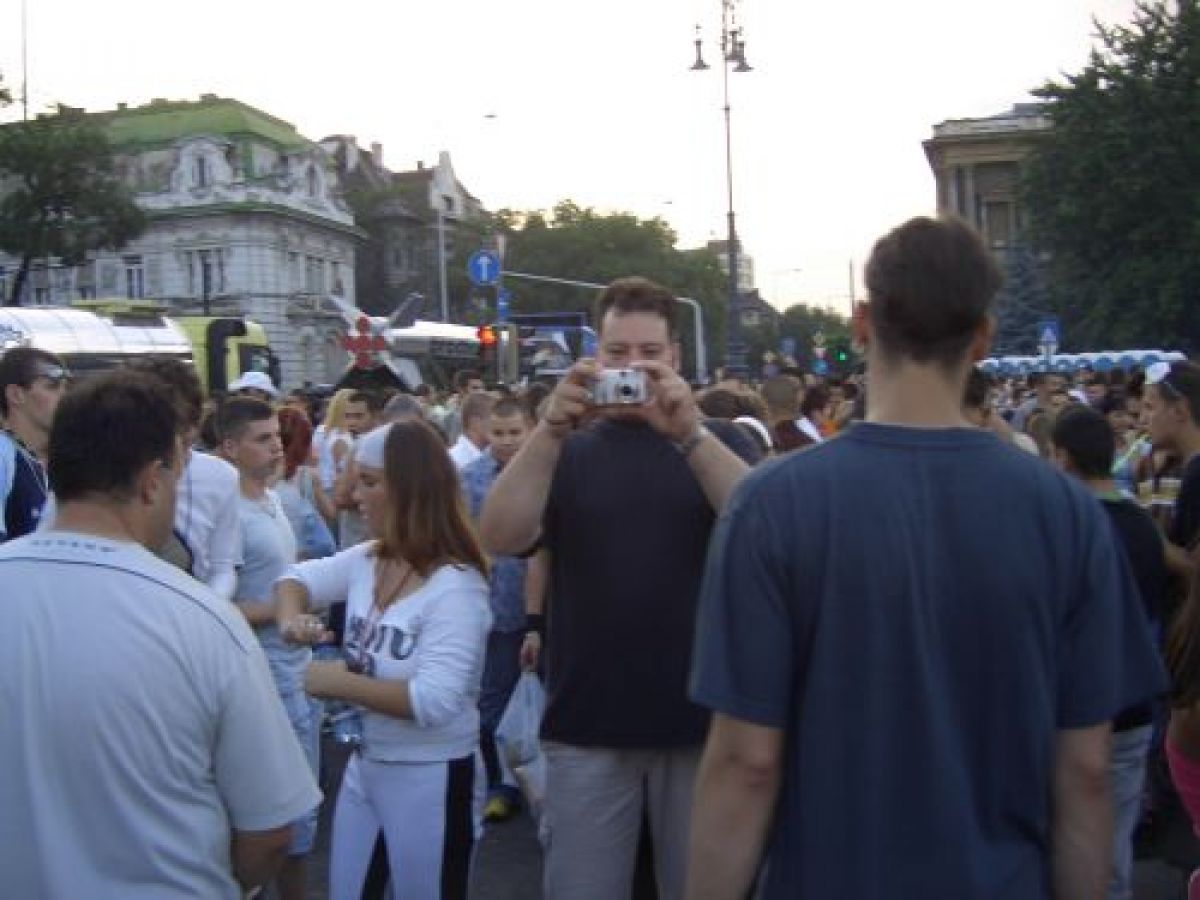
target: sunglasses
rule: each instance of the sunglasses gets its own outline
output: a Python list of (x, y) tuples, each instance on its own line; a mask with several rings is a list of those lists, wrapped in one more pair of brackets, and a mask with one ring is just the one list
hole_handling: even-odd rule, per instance
[(1166, 395), (1168, 399), (1177, 400), (1182, 398), (1182, 392), (1170, 380), (1172, 373), (1172, 367), (1169, 362), (1162, 361), (1151, 364), (1146, 370), (1145, 384), (1156, 385)]
[(56, 386), (70, 380), (71, 374), (69, 370), (62, 366), (43, 365), (38, 367), (34, 374), (35, 379), (40, 378), (47, 380)]

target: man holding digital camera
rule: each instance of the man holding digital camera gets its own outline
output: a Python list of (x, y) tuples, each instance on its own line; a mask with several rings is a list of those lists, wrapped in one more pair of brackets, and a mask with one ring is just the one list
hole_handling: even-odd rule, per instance
[[(677, 299), (663, 287), (641, 278), (622, 278), (609, 285), (597, 300), (598, 355), (573, 365), (550, 397), (545, 416), (519, 453), (500, 474), (483, 509), (479, 530), (489, 552), (516, 556), (542, 546), (550, 556), (546, 669), (548, 703), (541, 731), (549, 767), (545, 812), (545, 893), (549, 900), (609, 900), (628, 895), (643, 814), (648, 818), (653, 839), (660, 897), (673, 900), (682, 896), (688, 826), (695, 773), (708, 722), (706, 713), (687, 699), (686, 687), (701, 570), (716, 514), (748, 466), (705, 428), (689, 387), (676, 372), (681, 357), (676, 333)], [(531, 617), (530, 628), (540, 630), (540, 617)]]

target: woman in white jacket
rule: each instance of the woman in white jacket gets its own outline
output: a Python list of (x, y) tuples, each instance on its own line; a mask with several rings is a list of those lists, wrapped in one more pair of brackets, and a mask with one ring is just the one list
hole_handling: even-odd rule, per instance
[(305, 611), (347, 602), (344, 661), (311, 663), (304, 686), (313, 697), (346, 701), (361, 708), (362, 741), (346, 768), (334, 813), (330, 878), (331, 899), (360, 898), (377, 838), (385, 840), (395, 897), (416, 900), (465, 900), (471, 853), (480, 828), (483, 791), (477, 771), (479, 685), (490, 622), (485, 558), (469, 524), (455, 472), (440, 438), (422, 421), (405, 421), (382, 427), (361, 439), (354, 452), (359, 476), (354, 495), (374, 539), (327, 558), (297, 564), (275, 587), (281, 631), (292, 640), (306, 643), (319, 631)]

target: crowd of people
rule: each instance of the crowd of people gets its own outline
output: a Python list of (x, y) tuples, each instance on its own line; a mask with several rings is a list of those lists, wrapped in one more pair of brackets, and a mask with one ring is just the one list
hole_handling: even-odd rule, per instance
[[(732, 376), (698, 387), (680, 378), (676, 297), (642, 277), (617, 279), (597, 299), (598, 357), (577, 362), (555, 386), (512, 390), (460, 371), (450, 396), (344, 389), (320, 403), (249, 372), (220, 403), (207, 402), (187, 364), (151, 358), (77, 384), (53, 354), (22, 347), (0, 356), (1, 581), (7, 627), (0, 636), (0, 870), (17, 897), (241, 897), (267, 886), (282, 900), (306, 896), (320, 803), (322, 729), (353, 749), (333, 804), (330, 897), (467, 898), (483, 827), (502, 827), (523, 805), (495, 733), (523, 670), (543, 674), (547, 698), (540, 734), (547, 775), (538, 813), (548, 900), (612, 900), (630, 895), (640, 847), (649, 843), (659, 898), (1131, 898), (1132, 832), (1146, 815), (1148, 760), (1163, 753), (1185, 807), (1200, 821), (1200, 598), (1191, 592), (1200, 524), (1200, 367), (1181, 362), (1134, 372), (992, 380), (974, 365), (987, 354), (999, 273), (974, 232), (956, 219), (913, 219), (879, 240), (866, 271), (869, 298), (851, 323), (867, 362), (863, 373), (831, 381), (788, 370), (754, 385)], [(640, 372), (646, 401), (601, 406), (593, 386), (613, 368)]]

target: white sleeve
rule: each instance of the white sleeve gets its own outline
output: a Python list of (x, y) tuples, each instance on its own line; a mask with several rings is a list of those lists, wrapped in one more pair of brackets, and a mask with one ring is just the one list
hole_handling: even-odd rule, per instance
[(207, 586), (222, 599), (229, 601), (233, 600), (237, 584), (237, 575), (235, 569), (231, 566), (211, 570), (206, 582)]
[(234, 830), (247, 832), (271, 830), (288, 824), (318, 806), (322, 797), (276, 691), (263, 651), (255, 641), (238, 650), (224, 683), (224, 695), (221, 699), (213, 762), (215, 782)]
[(211, 589), (224, 599), (231, 600), (236, 588), (236, 569), (243, 561), (243, 553), (239, 505), (240, 487), (235, 477), (229, 484), (227, 495), (216, 516), (210, 538), (209, 576), (205, 581)]
[(491, 619), (486, 584), (479, 578), (453, 586), (433, 601), (421, 638), (415, 675), (408, 684), (414, 720), (422, 727), (436, 727), (447, 723), (461, 712), (471, 700), (472, 680), (478, 678), (481, 671)]
[(301, 583), (308, 590), (310, 606), (315, 609), (326, 609), (333, 604), (346, 601), (354, 571), (359, 565), (370, 565), (370, 559), (365, 557), (371, 543), (349, 548), (329, 557), (304, 561), (291, 566), (278, 581), (291, 580)]

